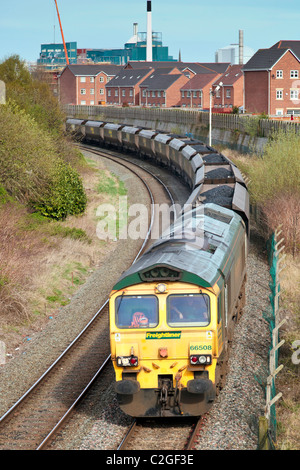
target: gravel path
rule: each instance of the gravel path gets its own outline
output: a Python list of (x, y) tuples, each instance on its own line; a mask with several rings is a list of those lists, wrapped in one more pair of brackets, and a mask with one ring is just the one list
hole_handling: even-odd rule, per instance
[[(258, 440), (257, 430), (258, 418), (264, 411), (264, 391), (255, 377), (266, 379), (269, 342), (269, 331), (267, 323), (263, 320), (262, 313), (268, 303), (268, 285), (269, 279), (268, 270), (261, 244), (254, 240), (250, 245), (250, 251), (248, 259), (248, 278), (246, 290), (247, 296), (244, 313), (235, 331), (229, 363), (229, 371), (226, 384), (208, 416), (207, 423), (198, 440), (196, 449), (256, 449)], [(65, 348), (104, 302), (113, 283), (127, 266), (136, 250), (136, 241), (118, 241), (109, 256), (74, 297), (69, 305), (63, 308), (60, 314), (48, 324), (45, 330), (35, 336), (20, 355), (0, 369), (0, 414), (4, 413), (9, 406), (26, 390)], [(111, 386), (95, 396), (93, 407), (82, 412), (65, 444), (61, 438), (61, 448), (92, 450), (116, 449), (116, 439), (121, 439), (131, 419), (127, 417), (119, 410)], [(129, 197), (140, 202), (147, 197), (135, 181), (129, 179)], [(119, 171), (115, 165), (113, 170), (117, 175)], [(108, 367), (108, 374), (112, 374), (112, 368)]]

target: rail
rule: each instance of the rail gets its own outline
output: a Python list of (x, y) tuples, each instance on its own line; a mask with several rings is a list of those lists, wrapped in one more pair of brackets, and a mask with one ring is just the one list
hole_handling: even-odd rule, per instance
[(278, 356), (279, 348), (283, 345), (285, 341), (280, 339), (279, 330), (287, 320), (279, 321), (280, 309), (280, 273), (286, 267), (283, 263), (286, 255), (282, 253), (285, 247), (283, 244), (284, 238), (279, 238), (282, 232), (280, 227), (275, 230), (268, 242), (268, 254), (271, 280), (270, 285), (270, 306), (269, 310), (263, 313), (263, 317), (269, 324), (271, 340), (269, 354), (269, 367), (266, 388), (266, 399), (265, 414), (259, 418), (259, 439), (258, 448), (261, 450), (269, 450), (275, 448), (277, 429), (276, 410), (275, 403), (282, 397), (282, 393), (276, 393), (276, 376), (282, 369), (284, 365), (278, 365)]
[[(133, 120), (150, 121), (155, 123), (159, 122), (203, 127), (208, 127), (209, 123), (209, 113), (202, 111), (173, 108), (154, 108), (132, 107), (95, 106), (75, 105), (65, 105), (61, 107), (68, 116), (87, 118), (99, 118), (103, 120), (116, 120), (119, 122), (124, 122), (124, 120)], [(299, 121), (285, 121), (273, 119), (266, 119), (259, 115), (255, 116), (220, 113), (212, 113), (212, 127), (254, 136), (267, 137), (280, 130), (286, 131), (291, 128), (298, 132), (300, 131)]]

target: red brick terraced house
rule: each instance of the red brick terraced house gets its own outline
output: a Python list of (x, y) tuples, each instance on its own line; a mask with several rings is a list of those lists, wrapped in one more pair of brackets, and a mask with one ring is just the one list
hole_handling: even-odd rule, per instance
[(189, 79), (186, 75), (181, 73), (177, 68), (164, 68), (162, 69), (158, 68), (151, 73), (140, 85), (141, 95), (140, 105), (150, 107), (169, 107), (180, 106), (180, 91), (183, 85), (189, 81)]
[(140, 85), (153, 71), (153, 69), (145, 68), (139, 69), (124, 69), (120, 70), (118, 74), (105, 86), (106, 90), (107, 98), (107, 104), (117, 106), (136, 106), (140, 105)]
[(210, 89), (215, 81), (221, 74), (211, 73), (204, 73), (195, 75), (181, 88), (181, 107), (195, 108), (202, 109), (209, 109), (209, 95)]
[[(219, 78), (213, 83), (212, 90), (214, 92), (212, 110), (216, 113), (231, 113), (234, 107), (239, 108), (243, 106), (244, 102), (244, 78), (242, 70), (243, 65), (231, 65), (226, 71), (223, 75), (219, 76)], [(217, 86), (221, 87), (217, 90), (215, 89)]]
[(271, 116), (300, 115), (300, 59), (300, 41), (280, 41), (268, 49), (260, 49), (254, 55), (243, 67), (245, 86), (245, 106), (246, 112), (255, 113), (265, 113)]
[(106, 100), (105, 85), (123, 68), (120, 66), (105, 64), (90, 64), (88, 65), (69, 65), (63, 70), (59, 77), (59, 94), (61, 104), (86, 105), (106, 105)]

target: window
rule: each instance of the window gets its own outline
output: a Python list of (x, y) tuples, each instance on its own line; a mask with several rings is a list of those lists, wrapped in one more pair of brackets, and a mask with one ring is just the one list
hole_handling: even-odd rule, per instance
[(185, 94), (185, 92), (183, 90), (181, 93), (182, 98), (184, 98)]
[(131, 88), (129, 94), (131, 98), (133, 95), (133, 91)]
[(118, 94), (118, 89), (116, 89), (115, 91), (115, 95), (117, 98)]
[(277, 70), (276, 73), (276, 78), (280, 78), (279, 79), (283, 78), (283, 70)]
[(115, 320), (118, 328), (152, 328), (158, 325), (158, 298), (153, 295), (134, 296), (130, 295), (121, 295), (116, 298), (115, 305)]
[(161, 92), (159, 91), (157, 91), (157, 97), (161, 97)]
[(152, 97), (155, 97), (156, 93), (155, 95), (155, 91), (152, 91)]
[(197, 98), (197, 91), (194, 91), (193, 93), (193, 97), (196, 98)]
[(86, 101), (81, 100), (80, 104), (82, 105), (86, 105)]
[(187, 91), (187, 95), (186, 95), (189, 99), (191, 95), (191, 92), (189, 91)]
[[(104, 95), (104, 90), (102, 87), (100, 90), (100, 95)], [(110, 90), (109, 89), (109, 91), (110, 91)], [(109, 95), (110, 97), (110, 94)], [(116, 96), (117, 96), (117, 95), (116, 94)]]
[(143, 90), (142, 95), (144, 97), (146, 97), (146, 90)]
[(109, 98), (111, 95), (111, 90), (109, 88), (108, 93)]
[(86, 93), (86, 89), (80, 89), (80, 93), (81, 95), (85, 95)]
[(104, 77), (100, 76), (100, 80), (99, 78), (100, 83), (103, 83), (104, 81)]
[(90, 105), (94, 105), (94, 101), (92, 99), (90, 102)]
[(122, 96), (125, 97), (125, 90), (123, 88), (122, 92)]
[(298, 78), (299, 74), (298, 75), (298, 70), (291, 70), (290, 73), (290, 77), (291, 79), (295, 78)]
[(278, 100), (282, 100), (283, 98), (283, 90), (276, 90), (276, 99)]
[(290, 99), (293, 100), (298, 100), (298, 89), (291, 89), (290, 92)]
[(202, 327), (207, 326), (210, 322), (210, 300), (208, 294), (174, 294), (167, 297), (167, 324), (172, 327), (193, 326)]
[(94, 77), (90, 77), (90, 82), (93, 83), (94, 83)]
[(90, 94), (93, 95), (94, 95), (95, 90), (93, 89), (95, 88), (91, 88), (90, 90)]
[(86, 77), (80, 77), (80, 82), (82, 83), (86, 82)]
[(279, 116), (283, 116), (283, 109), (276, 109), (276, 115)]
[(216, 99), (217, 98), (220, 98), (220, 89), (218, 89), (215, 94)]
[(226, 98), (230, 98), (231, 96), (231, 91), (232, 90), (228, 89), (226, 91)]

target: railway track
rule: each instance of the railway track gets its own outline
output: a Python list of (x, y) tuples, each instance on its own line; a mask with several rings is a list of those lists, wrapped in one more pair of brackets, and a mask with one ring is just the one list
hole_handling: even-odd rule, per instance
[[(47, 447), (53, 437), (64, 424), (74, 409), (106, 367), (110, 360), (109, 343), (108, 298), (88, 324), (69, 346), (45, 372), (11, 408), (0, 418), (0, 450), (24, 450), (43, 449)], [(173, 206), (174, 201), (166, 185), (153, 174), (145, 169), (125, 160), (121, 162), (117, 155), (109, 155), (103, 151), (91, 151), (101, 157), (110, 158), (129, 170), (142, 180), (149, 194), (152, 209), (147, 234), (133, 262), (140, 256), (149, 241), (155, 222), (155, 212), (153, 208), (156, 203), (167, 202)]]
[(206, 416), (197, 419), (186, 419), (182, 418), (178, 421), (173, 419), (167, 419), (160, 423), (153, 420), (150, 421), (135, 419), (121, 442), (117, 450), (121, 451), (128, 450), (142, 450), (179, 451), (192, 451), (199, 436), (205, 424)]

